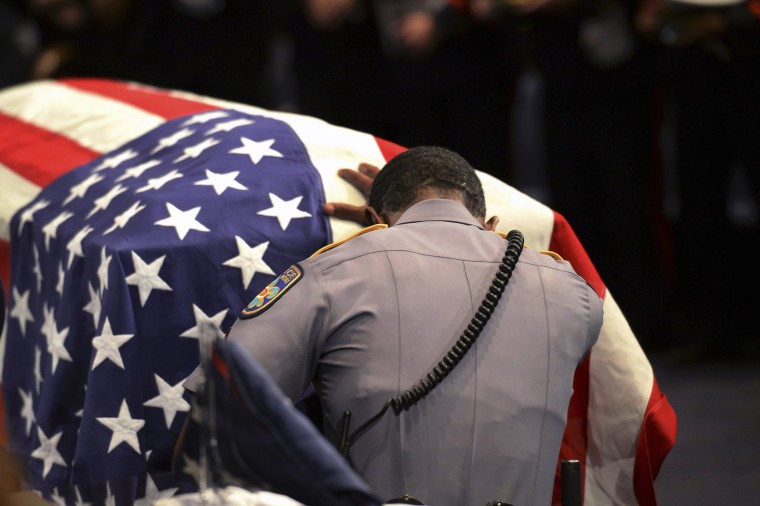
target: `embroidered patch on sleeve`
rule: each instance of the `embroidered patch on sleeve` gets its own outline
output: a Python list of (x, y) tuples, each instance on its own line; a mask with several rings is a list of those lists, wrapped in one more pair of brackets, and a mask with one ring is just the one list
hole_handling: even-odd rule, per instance
[(267, 309), (302, 278), (303, 272), (300, 266), (296, 264), (290, 267), (260, 292), (242, 311), (239, 317), (242, 319), (247, 319), (252, 318), (262, 313)]

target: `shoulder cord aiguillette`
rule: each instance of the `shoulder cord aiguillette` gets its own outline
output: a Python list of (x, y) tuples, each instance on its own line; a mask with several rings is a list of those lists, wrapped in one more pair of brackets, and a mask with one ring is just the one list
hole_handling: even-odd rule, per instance
[(520, 231), (512, 229), (507, 236), (507, 247), (496, 274), (480, 306), (457, 341), (435, 367), (416, 384), (396, 397), (390, 397), (380, 411), (365, 422), (349, 435), (351, 411), (344, 412), (341, 427), (341, 436), (339, 449), (344, 458), (348, 458), (351, 445), (380, 419), (391, 406), (396, 416), (416, 404), (426, 396), (448, 375), (461, 360), (477, 339), (492, 315), (510, 279), (524, 247), (524, 237)]

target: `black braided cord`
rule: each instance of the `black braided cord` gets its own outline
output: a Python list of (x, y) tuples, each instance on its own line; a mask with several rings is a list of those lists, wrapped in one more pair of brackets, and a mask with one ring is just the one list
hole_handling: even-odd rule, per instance
[(388, 399), (381, 410), (346, 437), (348, 420), (350, 420), (350, 412), (344, 413), (344, 435), (340, 450), (343, 456), (347, 457), (350, 446), (391, 407), (396, 415), (416, 404), (429, 394), (453, 369), (461, 360), (477, 339), (490, 318), (510, 279), (524, 247), (524, 236), (519, 230), (511, 230), (507, 236), (507, 247), (497, 272), (481, 304), (457, 341), (432, 370), (416, 384), (399, 395)]

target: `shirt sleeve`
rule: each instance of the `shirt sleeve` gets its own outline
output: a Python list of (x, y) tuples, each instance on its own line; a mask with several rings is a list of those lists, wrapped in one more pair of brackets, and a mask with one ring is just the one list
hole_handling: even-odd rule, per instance
[(272, 377), (284, 393), (295, 402), (307, 388), (313, 378), (319, 358), (318, 342), (322, 341), (328, 307), (325, 295), (324, 282), (321, 272), (317, 269), (304, 268), (301, 279), (254, 317), (248, 318), (239, 318), (231, 328), (227, 338), (239, 342), (243, 347)]
[(586, 287), (589, 300), (589, 325), (588, 329), (586, 355), (596, 343), (599, 337), (603, 320), (603, 301), (590, 285), (586, 284)]

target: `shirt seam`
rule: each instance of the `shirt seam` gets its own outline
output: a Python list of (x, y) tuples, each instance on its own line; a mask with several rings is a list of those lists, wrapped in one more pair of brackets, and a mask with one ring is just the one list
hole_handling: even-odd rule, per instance
[[(460, 504), (467, 504), (466, 498), (469, 498), (471, 494), (472, 476), (472, 472), (474, 464), (475, 452), (475, 431), (477, 415), (478, 395), (478, 343), (476, 339), (472, 347), (472, 352), (475, 356), (474, 363), (474, 395), (471, 430), (470, 435), (470, 464), (467, 471), (466, 485), (464, 488), (463, 502)], [(471, 313), (474, 314), (476, 310), (475, 294), (473, 294), (473, 290), (467, 272), (466, 263), (463, 261), (461, 262), (466, 282), (470, 292), (471, 309)]]
[[(392, 262), (389, 256), (389, 250), (383, 250), (387, 262), (389, 267), (394, 284), (395, 297), (397, 321), (396, 320), (397, 331), (397, 384), (396, 395), (400, 395), (402, 387), (401, 380), (402, 369), (401, 358), (403, 354), (401, 338), (401, 310), (398, 289), (398, 284)], [(402, 483), (402, 490), (406, 493), (407, 489), (406, 474), (405, 468), (404, 437), (403, 423), (400, 416), (394, 416), (393, 423), (398, 424), (399, 434), (399, 452)]]
[[(537, 269), (538, 278), (542, 291), (545, 310), (544, 315), (547, 329), (546, 336), (547, 353), (546, 362), (547, 379), (545, 383), (545, 390), (543, 415), (541, 419), (541, 426), (538, 439), (537, 456), (538, 462), (541, 462), (544, 438), (544, 434), (546, 429), (546, 421), (549, 411), (549, 405), (550, 377), (552, 353), (551, 341), (552, 331), (550, 324), (548, 301), (544, 279), (541, 270)], [(538, 492), (538, 478), (539, 466), (537, 465), (534, 470), (534, 482), (531, 503), (533, 503)]]

